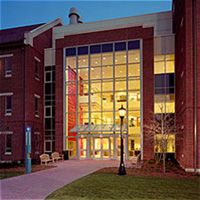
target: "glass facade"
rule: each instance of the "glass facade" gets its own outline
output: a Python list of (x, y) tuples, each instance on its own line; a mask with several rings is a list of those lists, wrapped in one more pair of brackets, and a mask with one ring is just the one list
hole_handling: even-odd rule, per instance
[(136, 41), (130, 41), (93, 45), (70, 48), (66, 48), (65, 71), (65, 122), (66, 148), (69, 152), (69, 157), (103, 159), (110, 158), (116, 159), (120, 154), (119, 146), (120, 120), (118, 110), (122, 105), (127, 111), (124, 121), (124, 138), (126, 155), (130, 157), (134, 155), (136, 151), (141, 151), (140, 139), (141, 133), (141, 102), (141, 92), (140, 83), (141, 77), (140, 40)]
[[(175, 120), (174, 114), (175, 112), (175, 79), (174, 56), (173, 54), (170, 54), (166, 55), (158, 55), (154, 56), (154, 108), (155, 120), (159, 119), (161, 115), (167, 113), (168, 116), (174, 120)], [(167, 154), (168, 153), (175, 153), (175, 135), (170, 134), (170, 135), (165, 134), (163, 137), (161, 134), (156, 134), (154, 140), (154, 152), (160, 153), (162, 152), (161, 148), (163, 140), (164, 141), (168, 141), (166, 149)], [(160, 138), (165, 137), (164, 140)]]

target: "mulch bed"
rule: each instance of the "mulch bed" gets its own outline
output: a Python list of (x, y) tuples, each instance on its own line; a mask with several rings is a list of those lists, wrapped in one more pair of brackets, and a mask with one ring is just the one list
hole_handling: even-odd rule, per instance
[[(181, 178), (196, 178), (196, 176), (192, 173), (187, 173), (178, 165), (172, 163), (168, 163), (166, 170), (166, 173), (163, 173), (163, 165), (161, 164), (149, 164), (148, 161), (143, 161), (140, 168), (132, 167), (126, 167), (126, 171), (128, 175), (136, 175), (149, 176), (162, 177)], [(104, 168), (97, 171), (97, 172), (101, 172), (116, 173), (117, 175), (119, 168), (115, 167), (114, 167), (107, 167), (109, 168)], [(128, 164), (127, 162), (127, 166), (130, 166), (129, 162)]]
[[(0, 171), (1, 173), (12, 172), (25, 172), (25, 166), (13, 166), (15, 167), (5, 168), (1, 168)], [(31, 170), (32, 172), (36, 172), (38, 171), (54, 168), (58, 166), (48, 165), (32, 165)]]

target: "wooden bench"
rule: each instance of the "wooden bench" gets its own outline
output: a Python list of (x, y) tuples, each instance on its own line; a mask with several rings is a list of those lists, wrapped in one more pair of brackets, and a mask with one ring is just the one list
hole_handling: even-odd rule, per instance
[(39, 156), (41, 157), (40, 158), (41, 166), (44, 161), (45, 165), (49, 162), (52, 162), (52, 160), (48, 154), (43, 154)]
[(51, 155), (53, 162), (56, 161), (58, 161), (60, 158), (60, 160), (64, 160), (64, 155), (62, 154), (57, 153), (59, 152), (55, 152), (51, 154)]
[(140, 159), (141, 153), (140, 153), (136, 156), (135, 156), (131, 159), (132, 165), (136, 165), (137, 168), (138, 166), (138, 164)]

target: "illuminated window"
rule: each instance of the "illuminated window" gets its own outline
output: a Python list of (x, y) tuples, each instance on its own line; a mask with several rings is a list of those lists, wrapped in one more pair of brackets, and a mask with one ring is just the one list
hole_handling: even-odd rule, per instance
[(12, 59), (13, 58), (9, 57), (5, 59), (6, 65), (6, 77), (8, 77), (12, 76)]

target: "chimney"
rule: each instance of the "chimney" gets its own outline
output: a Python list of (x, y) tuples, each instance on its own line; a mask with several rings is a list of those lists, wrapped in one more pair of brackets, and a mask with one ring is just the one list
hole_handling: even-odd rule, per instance
[(81, 15), (78, 19), (78, 23), (83, 23), (83, 22)]
[(71, 8), (70, 11), (69, 15), (68, 15), (70, 19), (70, 24), (69, 22), (70, 26), (72, 24), (77, 24), (79, 21), (80, 16), (79, 15), (78, 10), (75, 8)]

